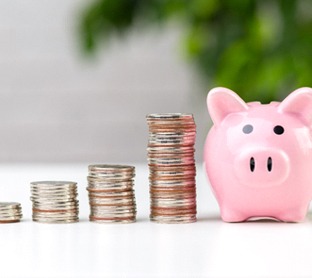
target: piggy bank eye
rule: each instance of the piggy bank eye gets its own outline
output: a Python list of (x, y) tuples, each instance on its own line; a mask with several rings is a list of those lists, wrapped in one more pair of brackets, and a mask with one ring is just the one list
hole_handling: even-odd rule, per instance
[(243, 128), (243, 132), (246, 134), (250, 134), (253, 130), (253, 126), (249, 124), (245, 125)]
[(278, 125), (273, 128), (275, 129), (273, 129), (275, 134), (280, 135), (284, 133), (284, 128), (282, 126)]

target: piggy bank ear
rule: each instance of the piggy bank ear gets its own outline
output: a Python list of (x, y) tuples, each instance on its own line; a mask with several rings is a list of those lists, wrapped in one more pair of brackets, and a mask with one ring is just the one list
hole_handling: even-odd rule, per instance
[(226, 88), (218, 87), (213, 89), (208, 93), (207, 98), (207, 102), (208, 110), (214, 124), (217, 125), (229, 114), (237, 112), (242, 112), (248, 110), (248, 105), (235, 93), (231, 90)]
[(301, 117), (310, 125), (312, 124), (312, 88), (304, 87), (298, 89), (294, 91), (284, 99), (281, 103), (278, 108), (278, 111), (282, 113), (289, 113), (296, 114)]

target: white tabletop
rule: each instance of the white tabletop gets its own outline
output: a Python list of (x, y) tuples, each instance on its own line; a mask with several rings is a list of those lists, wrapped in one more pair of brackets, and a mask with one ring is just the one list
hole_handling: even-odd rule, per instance
[[(149, 221), (149, 202), (148, 169), (146, 165), (136, 165), (137, 174), (135, 187), (138, 212), (136, 224), (97, 224), (88, 221), (89, 208), (86, 187), (87, 165), (29, 165), (15, 164), (11, 165), (0, 165), (0, 191), (1, 201), (21, 201), (24, 216), (22, 223), (6, 224), (0, 225), (0, 277), (203, 277), (312, 277), (312, 217), (311, 208), (305, 222), (296, 224), (265, 221), (232, 224), (221, 222), (217, 204), (205, 179), (201, 165), (197, 170), (197, 188), (198, 222), (190, 224), (157, 224)], [(29, 182), (37, 180), (70, 180), (77, 181), (79, 186), (80, 214), (80, 222), (72, 224), (45, 224), (32, 222)]]

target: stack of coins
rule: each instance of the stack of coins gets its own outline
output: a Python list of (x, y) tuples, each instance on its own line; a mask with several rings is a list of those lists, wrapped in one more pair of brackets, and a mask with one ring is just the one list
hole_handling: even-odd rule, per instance
[(20, 203), (12, 202), (0, 202), (0, 223), (11, 223), (18, 222), (21, 220), (22, 216), (21, 206)]
[(196, 184), (195, 180), (196, 172), (194, 154), (195, 150), (194, 148), (196, 132), (196, 127), (192, 114), (170, 113), (166, 114), (153, 114), (147, 115), (147, 122), (149, 126), (148, 159), (150, 174), (149, 178), (150, 182), (151, 211), (150, 220), (163, 223), (188, 223), (196, 221)]
[(77, 183), (69, 181), (40, 181), (36, 182), (31, 182), (31, 196), (33, 215), (32, 214), (33, 221), (48, 223), (69, 223), (76, 222), (80, 219), (78, 218), (79, 210), (79, 203), (77, 199), (78, 194), (77, 191)]
[(135, 222), (136, 218), (136, 206), (133, 186), (134, 184), (135, 168), (131, 166), (119, 165), (90, 165), (89, 167), (88, 185), (87, 189), (89, 193), (90, 213), (90, 221), (102, 223), (128, 223)]

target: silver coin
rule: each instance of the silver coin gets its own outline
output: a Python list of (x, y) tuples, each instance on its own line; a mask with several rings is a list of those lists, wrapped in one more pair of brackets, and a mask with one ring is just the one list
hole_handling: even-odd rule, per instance
[(192, 114), (182, 113), (153, 113), (151, 114), (146, 115), (147, 120), (148, 119), (182, 119), (180, 118), (187, 119), (193, 119), (193, 115)]
[(192, 131), (187, 132), (189, 131), (182, 130), (184, 131), (176, 132), (158, 132), (160, 131), (154, 132), (149, 132), (148, 137), (148, 141), (155, 140), (183, 140), (181, 139), (190, 140), (195, 140), (196, 138), (196, 132)]
[(46, 223), (61, 223), (76, 222), (78, 221), (79, 207), (79, 203), (77, 199), (78, 194), (77, 189), (77, 183), (69, 181), (39, 181), (31, 183), (31, 197), (33, 212), (33, 221), (41, 222)]
[(74, 199), (70, 200), (58, 199), (46, 199), (42, 198), (40, 199), (36, 199), (30, 198), (33, 203), (33, 205), (51, 205), (49, 206), (58, 205), (73, 205), (73, 204), (77, 205), (80, 203), (77, 203)]
[(50, 219), (52, 218), (57, 219), (67, 219), (78, 218), (78, 212), (74, 212), (70, 213), (69, 212), (59, 213), (49, 213), (37, 212), (33, 212), (32, 214), (33, 216), (38, 218), (40, 217)]
[(190, 178), (191, 179), (194, 177), (195, 173), (195, 172), (190, 171), (188, 172), (161, 172), (153, 173), (153, 174), (149, 176), (149, 179), (152, 183), (154, 179), (155, 180), (162, 181), (160, 180), (166, 181), (171, 180), (175, 181), (177, 179), (186, 179)]
[(150, 137), (151, 136), (180, 136), (184, 137), (182, 136), (187, 136), (192, 135), (192, 136), (196, 134), (196, 132), (192, 131), (193, 130), (189, 131), (185, 130), (187, 131), (167, 131), (163, 132), (165, 131), (149, 132)]
[(119, 203), (115, 202), (105, 202), (101, 200), (91, 200), (89, 201), (90, 207), (100, 207), (111, 206), (126, 205), (130, 205), (134, 207), (136, 206), (136, 203), (132, 201), (133, 202), (120, 201)]
[(173, 135), (168, 136), (162, 135), (163, 136), (157, 135), (157, 136), (150, 134), (149, 137), (149, 143), (155, 144), (156, 143), (161, 143), (164, 141), (165, 143), (170, 142), (195, 142), (196, 136), (194, 135), (187, 135), (189, 136), (181, 135), (177, 135), (173, 136)]
[(34, 220), (32, 221), (45, 222), (64, 222), (64, 223), (71, 222), (78, 222), (79, 218), (74, 216), (70, 217), (69, 216), (61, 217), (49, 217), (45, 215), (41, 216), (40, 214), (40, 216), (33, 214), (32, 219)]
[(0, 221), (3, 220), (1, 221), (6, 220), (17, 219), (21, 219), (23, 215), (21, 214), (9, 214), (7, 215), (1, 215), (0, 217)]
[(50, 193), (32, 192), (32, 197), (35, 198), (46, 198), (50, 199), (57, 198), (69, 199), (76, 198), (78, 195), (79, 194), (75, 192), (71, 193), (58, 193), (60, 192), (54, 193)]
[(135, 201), (135, 197), (134, 194), (126, 196), (117, 196), (99, 197), (95, 195), (91, 194), (89, 194), (89, 200), (96, 200), (106, 202), (117, 202), (122, 200), (128, 202), (133, 200), (134, 201)]
[(176, 188), (176, 190), (180, 190), (178, 189), (187, 187), (196, 189), (195, 183), (183, 183), (185, 184), (177, 183), (172, 183), (170, 184), (167, 182), (171, 180), (169, 180), (162, 183), (161, 184), (158, 180), (157, 183), (155, 181), (151, 182), (150, 183), (150, 188), (157, 189), (162, 190), (160, 189), (172, 188)]
[(115, 200), (105, 199), (99, 199), (93, 198), (89, 200), (90, 205), (93, 206), (104, 206), (102, 207), (109, 206), (125, 206), (129, 205), (130, 206), (135, 206), (136, 204), (136, 203), (135, 199), (131, 198), (127, 199), (126, 200), (122, 198), (120, 199)]
[(13, 217), (17, 217), (21, 218), (22, 217), (22, 213), (9, 213), (7, 214), (2, 214), (0, 215), (0, 219)]
[(133, 206), (134, 207), (136, 206), (136, 202), (132, 200), (125, 200), (121, 199), (121, 200), (110, 201), (96, 200), (90, 200), (89, 203), (91, 207), (103, 206), (120, 205), (126, 205), (128, 204)]
[(65, 199), (69, 198), (73, 198), (75, 199), (78, 195), (78, 193), (77, 192), (67, 193), (60, 194), (60, 193), (51, 192), (50, 194), (45, 192), (44, 193), (38, 192), (31, 192), (31, 196), (33, 196), (35, 198), (46, 198), (47, 196), (51, 196), (51, 198), (62, 197)]
[(16, 202), (0, 202), (0, 223), (7, 223), (18, 222), (20, 221), (22, 217), (21, 204)]
[(30, 197), (34, 205), (73, 205), (73, 204), (77, 205), (79, 204), (79, 200), (75, 199), (76, 198), (64, 199), (56, 199), (38, 198), (34, 198)]
[(21, 208), (14, 208), (4, 209), (4, 208), (0, 210), (0, 214), (4, 214), (11, 213), (9, 214), (16, 213), (17, 213), (21, 211)]
[(47, 211), (77, 211), (75, 212), (79, 211), (79, 207), (75, 206), (71, 207), (50, 207), (46, 206), (44, 207), (40, 206), (42, 207), (33, 207), (33, 212), (40, 211), (44, 211), (42, 212)]
[(168, 137), (164, 136), (150, 136), (149, 139), (149, 144), (154, 145), (159, 143), (160, 144), (166, 143), (166, 144), (170, 143), (171, 145), (175, 143), (179, 144), (184, 143), (194, 143), (195, 141), (195, 136), (172, 136)]
[(169, 120), (171, 121), (149, 121), (148, 124), (149, 129), (149, 133), (164, 132), (177, 132), (175, 133), (182, 132), (189, 132), (193, 131), (196, 132), (196, 126), (193, 122), (181, 121)]
[(20, 211), (13, 212), (9, 211), (7, 212), (0, 213), (0, 218), (13, 216), (17, 216), (22, 215), (22, 212)]
[(195, 149), (194, 146), (186, 146), (182, 147), (172, 146), (156, 146), (152, 147), (147, 147), (148, 154), (149, 153), (195, 153)]
[(150, 217), (151, 221), (159, 223), (169, 224), (190, 223), (196, 222), (197, 220), (195, 215), (191, 216), (183, 217), (172, 217), (156, 216), (152, 216)]
[(127, 173), (131, 173), (131, 174), (135, 172), (135, 167), (127, 165), (116, 165), (110, 164), (112, 165), (106, 164), (95, 164), (93, 165), (89, 165), (88, 168), (90, 174), (90, 172), (103, 173), (108, 173), (106, 174), (113, 173), (122, 173), (126, 172)]
[(90, 179), (93, 178), (97, 179), (97, 181), (103, 181), (110, 182), (108, 181), (115, 182), (119, 182), (128, 181), (132, 179), (133, 179), (134, 176), (128, 177), (130, 176), (124, 175), (102, 175), (94, 174), (90, 173), (89, 175)]
[(111, 185), (128, 185), (134, 182), (132, 177), (123, 176), (123, 178), (107, 178), (103, 176), (93, 175), (94, 176), (90, 175), (87, 178), (88, 182), (95, 183)]
[(136, 208), (134, 192), (133, 188), (134, 184), (135, 169), (133, 166), (123, 165), (117, 165), (98, 164), (94, 165), (89, 165), (89, 174), (87, 178), (88, 183), (87, 192), (88, 190), (90, 209), (90, 221), (102, 223), (110, 223), (115, 222), (117, 217), (117, 221), (133, 222), (136, 214)]
[(148, 163), (152, 165), (184, 165), (191, 164), (195, 162), (194, 157), (184, 157), (180, 158), (148, 158)]
[(12, 208), (21, 207), (21, 204), (17, 202), (0, 202), (0, 209), (5, 208)]
[(149, 140), (149, 145), (147, 146), (154, 147), (152, 146), (163, 145), (183, 145), (181, 146), (187, 145), (194, 144), (194, 139), (180, 138), (167, 139), (163, 138), (154, 138)]
[(34, 188), (32, 186), (30, 190), (31, 194), (60, 194), (64, 195), (69, 194), (77, 194), (78, 192), (77, 188), (63, 188), (53, 189), (47, 188), (43, 189), (41, 188)]
[(41, 184), (35, 185), (31, 184), (30, 186), (31, 190), (44, 191), (65, 191), (70, 190), (70, 191), (78, 189), (76, 184), (65, 184), (53, 185)]
[(97, 218), (132, 218), (136, 216), (136, 212), (126, 212), (128, 213), (123, 212), (119, 213), (120, 212), (116, 212), (110, 211), (112, 212), (107, 212), (103, 213), (99, 212), (95, 213), (90, 212), (92, 213), (90, 215)]
[(95, 214), (104, 213), (114, 213), (118, 214), (135, 213), (136, 211), (137, 210), (133, 207), (127, 208), (123, 208), (111, 206), (112, 207), (92, 207), (91, 210), (92, 213), (97, 213)]
[(171, 153), (159, 152), (155, 152), (153, 153), (149, 153), (148, 156), (150, 158), (179, 158), (194, 157), (194, 153), (192, 152), (185, 153), (179, 152), (181, 153)]
[(58, 186), (71, 185), (69, 186), (77, 185), (77, 183), (76, 182), (68, 181), (35, 181), (30, 183), (32, 184), (30, 185), (37, 186)]
[(36, 207), (41, 207), (39, 206), (46, 207), (73, 207), (78, 207), (79, 203), (77, 201), (75, 202), (60, 202), (52, 201), (50, 202), (33, 202), (33, 206)]
[(136, 204), (135, 200), (130, 199), (128, 200), (121, 200), (115, 201), (109, 200), (97, 199), (93, 198), (89, 200), (90, 207), (91, 206), (104, 206), (121, 205), (125, 205), (129, 204), (135, 206), (133, 205), (137, 205)]
[(43, 223), (49, 223), (53, 224), (54, 222), (54, 224), (63, 223), (75, 223), (79, 221), (79, 219), (78, 218), (68, 219), (53, 219), (39, 218), (35, 217), (34, 216), (33, 221)]
[(131, 219), (122, 219), (124, 218), (118, 219), (119, 218), (115, 219), (96, 219), (90, 216), (90, 221), (96, 223), (112, 223), (116, 224), (119, 223), (121, 224), (132, 223), (136, 222), (135, 217)]
[(134, 204), (128, 204), (118, 205), (113, 204), (109, 205), (94, 205), (90, 206), (90, 210), (93, 211), (99, 211), (112, 210), (117, 211), (126, 210), (130, 210), (135, 211), (136, 209), (136, 205)]
[(150, 220), (162, 223), (183, 223), (194, 222), (196, 219), (196, 183), (195, 179), (196, 171), (194, 155), (195, 151), (194, 146), (196, 138), (196, 126), (194, 120), (193, 115), (189, 114), (176, 113), (168, 114), (153, 114), (147, 115), (147, 122), (149, 127), (148, 148), (147, 146), (149, 168), (150, 172), (149, 178), (150, 182), (151, 212)]
[(195, 200), (189, 201), (182, 201), (162, 200), (158, 200), (152, 199), (151, 202), (151, 206), (153, 207), (157, 207), (174, 208), (181, 207), (185, 208), (188, 207), (192, 207), (196, 206), (196, 202)]
[(110, 192), (104, 191), (95, 191), (97, 192), (92, 191), (90, 192), (89, 190), (89, 196), (101, 198), (116, 198), (123, 196), (123, 197), (132, 196), (130, 197), (134, 196), (134, 191), (132, 188), (131, 190), (123, 191), (114, 191)]
[(154, 182), (150, 183), (150, 191), (152, 192), (159, 193), (174, 192), (178, 193), (179, 192), (188, 193), (197, 191), (196, 190), (196, 188), (195, 183), (189, 183), (184, 185), (176, 186), (174, 183), (173, 185), (166, 182), (168, 181), (172, 181), (171, 179), (169, 180), (165, 180), (164, 184), (167, 184), (167, 186), (158, 186), (158, 184), (154, 185)]
[(136, 217), (136, 213), (108, 213), (96, 214), (92, 214), (92, 213), (89, 215), (95, 218), (101, 218), (112, 219), (121, 218), (134, 219)]
[(150, 178), (150, 184), (151, 186), (160, 187), (176, 187), (191, 186), (195, 187), (196, 185), (195, 177), (191, 179), (187, 179), (165, 180), (161, 180), (153, 177), (153, 176), (151, 177)]
[(35, 209), (48, 209), (46, 210), (51, 209), (72, 209), (80, 207), (77, 205), (79, 204), (72, 203), (74, 204), (34, 204), (33, 207)]
[(128, 203), (130, 202), (135, 203), (135, 199), (134, 196), (121, 197), (107, 198), (101, 198), (90, 196), (89, 197), (89, 203), (92, 204), (110, 204), (117, 203), (115, 204), (122, 203)]
[(30, 191), (31, 193), (42, 194), (71, 194), (76, 193), (78, 192), (77, 187), (65, 188), (39, 188), (31, 187)]
[(195, 163), (191, 164), (185, 165), (174, 166), (168, 167), (169, 166), (153, 165), (149, 165), (149, 168), (154, 171), (158, 170), (165, 171), (173, 169), (185, 170), (189, 170), (192, 169), (190, 170), (196, 169)]
[(21, 220), (22, 216), (23, 215), (13, 215), (11, 216), (1, 217), (0, 220), (0, 222), (5, 221), (16, 221)]
[(99, 184), (95, 183), (95, 184), (88, 183), (87, 191), (92, 192), (97, 192), (97, 191), (101, 192), (122, 191), (128, 191), (133, 189), (135, 187), (132, 185), (121, 186), (107, 185)]
[(173, 126), (177, 128), (172, 130), (177, 132), (178, 128), (179, 127), (184, 127), (186, 126), (188, 130), (192, 127), (195, 127), (196, 125), (194, 121), (193, 117), (185, 118), (169, 118), (169, 116), (166, 120), (165, 118), (159, 119), (147, 119), (147, 123), (149, 128), (149, 130), (158, 130), (162, 128)]
[(108, 180), (104, 178), (102, 178), (87, 176), (88, 183), (92, 183), (101, 185), (106, 186), (129, 186), (134, 184), (134, 180), (133, 179), (123, 180), (125, 181)]

